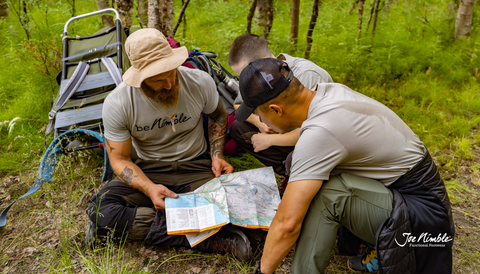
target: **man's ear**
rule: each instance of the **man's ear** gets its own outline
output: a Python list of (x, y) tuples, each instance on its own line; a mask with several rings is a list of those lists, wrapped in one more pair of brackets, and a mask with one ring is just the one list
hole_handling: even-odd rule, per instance
[(274, 111), (277, 115), (282, 116), (283, 112), (283, 110), (279, 105), (275, 104), (270, 104), (269, 107), (270, 110)]

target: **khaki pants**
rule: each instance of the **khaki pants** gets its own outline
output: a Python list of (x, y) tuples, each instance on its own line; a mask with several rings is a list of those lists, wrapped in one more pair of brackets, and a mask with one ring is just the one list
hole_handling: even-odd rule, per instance
[(291, 268), (292, 273), (324, 273), (330, 261), (331, 253), (335, 243), (339, 224), (343, 225), (355, 235), (368, 243), (375, 244), (375, 234), (382, 222), (391, 215), (393, 195), (391, 191), (378, 181), (354, 176), (347, 174), (342, 174), (337, 176), (330, 176), (330, 180), (326, 181), (312, 201), (303, 223), (301, 233), (297, 243), (296, 251)]

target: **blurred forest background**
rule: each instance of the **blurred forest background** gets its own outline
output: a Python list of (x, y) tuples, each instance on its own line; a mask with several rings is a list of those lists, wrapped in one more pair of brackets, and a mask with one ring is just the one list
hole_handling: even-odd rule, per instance
[[(383, 103), (395, 111), (425, 143), (438, 164), (452, 200), (457, 228), (454, 265), (455, 273), (471, 273), (478, 270), (480, 251), (480, 98), (480, 9), (474, 0), (302, 0), (25, 0), (0, 0), (0, 209), (28, 190), (36, 176), (40, 160), (44, 152), (43, 139), (51, 104), (59, 89), (55, 78), (61, 69), (63, 27), (68, 18), (108, 7), (115, 7), (122, 14), (122, 24), (130, 33), (141, 27), (153, 27), (176, 39), (190, 50), (213, 51), (218, 53), (220, 63), (228, 68), (227, 55), (231, 44), (236, 37), (248, 31), (267, 38), (274, 54), (285, 53), (309, 59), (329, 72), (334, 80)], [(87, 157), (65, 159), (59, 166), (52, 183), (26, 201), (19, 202), (11, 211), (7, 228), (0, 231), (0, 270), (13, 273), (36, 272), (77, 273), (81, 272), (96, 273), (166, 272), (171, 273), (247, 273), (253, 269), (253, 262), (241, 263), (230, 257), (216, 257), (175, 250), (157, 251), (134, 243), (93, 254), (81, 245), (86, 222), (84, 196), (100, 187), (101, 160), (93, 154)], [(69, 35), (89, 35), (114, 23), (111, 16), (98, 16), (74, 22), (69, 29)], [(245, 155), (228, 158), (238, 170), (260, 166), (254, 158)], [(345, 258), (333, 256), (330, 272), (345, 271)], [(280, 272), (289, 273), (289, 258), (278, 267)]]

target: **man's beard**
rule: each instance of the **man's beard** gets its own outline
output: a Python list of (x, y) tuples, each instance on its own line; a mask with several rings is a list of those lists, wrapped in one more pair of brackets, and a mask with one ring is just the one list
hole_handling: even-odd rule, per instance
[(178, 71), (176, 77), (175, 82), (169, 90), (163, 88), (157, 91), (153, 88), (144, 82), (142, 82), (141, 86), (141, 90), (145, 96), (167, 108), (167, 109), (175, 105), (178, 101), (180, 85), (178, 77)]

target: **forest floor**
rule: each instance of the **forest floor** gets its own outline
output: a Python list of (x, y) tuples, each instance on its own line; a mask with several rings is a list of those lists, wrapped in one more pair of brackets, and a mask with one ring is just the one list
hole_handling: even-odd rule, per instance
[[(5, 273), (235, 273), (249, 273), (253, 271), (254, 262), (261, 257), (265, 234), (260, 232), (249, 233), (255, 252), (254, 258), (249, 262), (242, 262), (229, 255), (207, 254), (184, 248), (163, 248), (147, 246), (140, 242), (127, 241), (122, 245), (109, 244), (103, 248), (93, 251), (84, 245), (84, 235), (88, 222), (85, 210), (89, 197), (101, 187), (98, 179), (103, 169), (98, 167), (98, 157), (81, 157), (76, 160), (72, 158), (65, 158), (58, 164), (52, 184), (47, 184), (37, 193), (16, 203), (9, 213), (7, 226), (0, 231), (0, 272)], [(450, 167), (440, 166), (444, 180), (452, 183), (447, 184), (452, 204), (456, 230), (454, 246), (454, 273), (479, 273), (480, 255), (480, 171), (470, 168), (479, 162), (480, 149), (478, 145), (472, 147), (474, 158), (469, 161), (459, 158)], [(27, 191), (37, 175), (37, 170), (2, 177), (0, 183), (0, 208), (4, 208), (13, 200)], [(341, 256), (334, 250), (327, 273), (349, 273), (346, 265), (348, 257)], [(238, 170), (262, 166), (249, 155), (243, 155), (239, 158), (229, 158)], [(276, 273), (289, 273), (294, 251), (292, 250), (279, 266)], [(456, 158), (455, 153), (446, 150), (434, 153), (434, 158), (439, 155)], [(40, 155), (40, 151), (31, 151)], [(32, 165), (39, 167), (39, 162)]]

